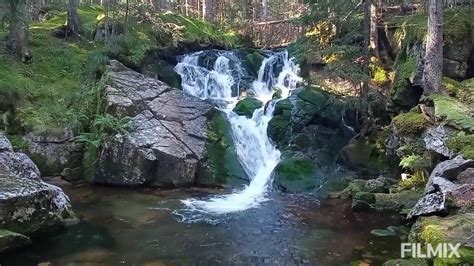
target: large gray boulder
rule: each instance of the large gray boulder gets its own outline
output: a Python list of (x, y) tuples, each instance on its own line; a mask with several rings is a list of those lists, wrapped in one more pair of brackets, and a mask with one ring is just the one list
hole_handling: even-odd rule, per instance
[[(170, 87), (165, 83), (136, 72), (125, 67), (117, 61), (111, 61), (105, 76), (108, 84), (105, 92), (107, 109), (110, 114), (120, 118), (131, 117), (131, 131), (127, 134), (116, 134), (102, 146), (94, 173), (90, 180), (94, 182), (105, 184), (132, 186), (146, 185), (164, 187), (174, 187), (189, 186), (198, 183), (208, 185), (218, 185), (224, 180), (218, 182), (210, 181), (214, 177), (206, 169), (206, 161), (209, 157), (208, 147), (211, 143), (211, 138), (208, 133), (214, 118), (220, 113), (211, 104), (196, 97), (185, 94), (180, 90)], [(200, 174), (209, 174), (208, 180), (199, 179)], [(233, 175), (224, 171), (223, 175)]]
[[(0, 151), (0, 228), (4, 229), (9, 231), (2, 231), (0, 235), (1, 241), (0, 250), (7, 250), (30, 242), (22, 236), (14, 233), (26, 234), (26, 235), (49, 230), (67, 224), (76, 219), (71, 207), (69, 199), (60, 188), (46, 183), (41, 180), (39, 170), (29, 157), (22, 153), (13, 152), (10, 148)], [(0, 140), (4, 143), (8, 142), (4, 136), (0, 132)]]

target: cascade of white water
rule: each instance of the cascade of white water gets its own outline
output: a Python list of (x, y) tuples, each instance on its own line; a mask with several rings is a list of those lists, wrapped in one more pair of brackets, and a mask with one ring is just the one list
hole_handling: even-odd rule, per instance
[(232, 110), (238, 98), (232, 96), (232, 88), (240, 74), (232, 75), (229, 62), (229, 52), (222, 53), (217, 59), (212, 70), (207, 69), (198, 65), (199, 52), (185, 56), (175, 69), (182, 76), (182, 85), (185, 92), (204, 99), (212, 99), (221, 100), (229, 104), (224, 108), (232, 128), (232, 134), (237, 155), (243, 168), (250, 179), (250, 184), (240, 191), (230, 194), (204, 200), (194, 199), (182, 200), (189, 211), (212, 214), (222, 214), (240, 211), (257, 206), (266, 199), (266, 193), (271, 182), (272, 172), (280, 160), (280, 152), (270, 141), (267, 135), (267, 126), (271, 118), (276, 101), (271, 101), (274, 88), (280, 89), (282, 98), (286, 98), (295, 87), (300, 78), (298, 77), (299, 67), (288, 56), (287, 50), (270, 54), (264, 59), (258, 73), (258, 79), (251, 84), (256, 97), (264, 103), (263, 107), (254, 111), (253, 116), (249, 118), (235, 114)]

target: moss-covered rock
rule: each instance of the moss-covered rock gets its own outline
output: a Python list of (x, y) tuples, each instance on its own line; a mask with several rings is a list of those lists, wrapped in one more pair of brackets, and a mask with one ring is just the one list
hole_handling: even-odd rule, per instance
[(375, 203), (375, 196), (373, 193), (365, 192), (357, 192), (354, 196), (352, 200), (352, 204), (351, 206), (354, 211), (359, 211), (368, 210), (371, 208), (371, 204)]
[(390, 92), (390, 97), (393, 103), (405, 109), (407, 108), (409, 109), (417, 104), (421, 95), (420, 90), (413, 87), (411, 82), (417, 71), (416, 66), (417, 66), (415, 58), (409, 58), (407, 61), (397, 66), (393, 83)]
[(406, 113), (401, 114), (393, 118), (392, 122), (396, 129), (399, 134), (404, 135), (415, 135), (420, 133), (425, 130), (429, 123), (417, 109), (413, 109)]
[(258, 72), (263, 61), (265, 57), (258, 51), (253, 51), (253, 52), (246, 54), (245, 58), (244, 63), (247, 68), (247, 69), (252, 76), (256, 77), (258, 76)]
[(379, 211), (392, 212), (399, 212), (411, 209), (418, 201), (423, 195), (422, 191), (410, 190), (400, 191), (402, 192), (392, 193), (375, 193), (375, 202), (372, 206), (373, 210)]
[(465, 263), (472, 263), (474, 260), (474, 243), (472, 239), (472, 221), (474, 218), (474, 214), (471, 209), (463, 213), (460, 213), (446, 217), (439, 217), (435, 216), (425, 217), (420, 217), (420, 219), (414, 227), (411, 232), (412, 238), (425, 244), (431, 244), (433, 247), (440, 243), (461, 243), (461, 246), (458, 250), (461, 258), (452, 257), (450, 258), (440, 258), (438, 257), (434, 259), (434, 265), (459, 265)]
[(224, 113), (215, 111), (217, 112), (213, 117), (209, 124), (208, 131), (208, 140), (206, 146), (206, 153), (198, 172), (196, 179), (196, 183), (200, 185), (210, 186), (223, 185), (236, 185), (244, 182), (248, 179), (238, 159), (232, 139), (231, 132), (231, 126)]
[(245, 117), (251, 118), (255, 110), (261, 108), (263, 104), (261, 101), (255, 98), (248, 97), (238, 102), (236, 106), (233, 110), (235, 113), (241, 116), (247, 116)]
[(274, 112), (274, 117), (269, 121), (267, 129), (267, 133), (269, 137), (281, 147), (286, 145), (290, 142), (290, 138), (292, 134), (291, 124), (291, 113), (294, 106), (288, 98), (277, 102)]
[(4, 252), (9, 251), (27, 246), (31, 244), (31, 240), (26, 236), (17, 233), (2, 229), (0, 229), (0, 253)]
[(143, 67), (142, 72), (148, 76), (155, 78), (164, 82), (172, 87), (177, 88), (181, 88), (181, 76), (174, 71), (174, 67), (170, 64), (163, 60), (156, 60), (156, 61)]
[(454, 127), (472, 132), (474, 132), (474, 120), (472, 117), (472, 110), (471, 106), (466, 105), (459, 101), (454, 98), (438, 94), (434, 94), (430, 96), (434, 103), (435, 109), (435, 114), (439, 122), (443, 121)]
[(352, 169), (364, 174), (377, 174), (388, 167), (386, 155), (385, 156), (384, 138), (379, 137), (386, 134), (387, 132), (382, 130), (378, 132), (373, 136), (369, 136), (355, 139), (343, 148), (341, 155), (342, 162)]
[(422, 259), (410, 258), (406, 259), (394, 259), (387, 261), (382, 265), (384, 266), (427, 266), (429, 265), (427, 261)]
[(307, 158), (303, 157), (304, 158), (291, 158), (283, 159), (276, 167), (274, 171), (275, 176), (274, 181), (276, 186), (283, 191), (293, 193), (307, 191), (315, 188), (321, 183), (321, 179), (317, 177), (317, 168), (311, 160)]

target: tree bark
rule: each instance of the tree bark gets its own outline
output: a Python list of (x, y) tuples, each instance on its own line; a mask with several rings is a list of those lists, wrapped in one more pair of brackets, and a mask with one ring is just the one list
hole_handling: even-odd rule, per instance
[(213, 0), (203, 0), (203, 20), (211, 22), (213, 22), (215, 17), (214, 15), (214, 11), (215, 1)]
[(425, 95), (429, 95), (432, 93), (440, 91), (441, 82), (443, 66), (443, 9), (442, 0), (430, 0), (429, 3), (428, 26), (428, 31), (426, 45), (425, 61), (423, 73), (423, 87)]
[(9, 41), (9, 45), (10, 49), (24, 61), (30, 60), (31, 56), (28, 50), (27, 43), (28, 45), (28, 15), (27, 0), (8, 0), (9, 5), (11, 14), (10, 28)]
[(77, 34), (80, 30), (80, 21), (78, 15), (77, 10), (79, 3), (80, 0), (69, 0), (67, 14), (67, 26), (66, 24), (67, 29), (66, 34)]

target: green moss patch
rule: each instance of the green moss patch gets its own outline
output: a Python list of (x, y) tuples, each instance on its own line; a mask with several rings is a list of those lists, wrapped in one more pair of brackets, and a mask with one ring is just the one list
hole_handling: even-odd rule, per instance
[(298, 192), (307, 191), (313, 189), (317, 187), (321, 180), (316, 177), (316, 172), (317, 168), (311, 160), (307, 158), (288, 158), (281, 161), (276, 167), (274, 171), (275, 177), (275, 183), (278, 188), (286, 192), (294, 193)]
[(452, 152), (458, 153), (462, 154), (464, 158), (474, 159), (474, 134), (467, 134), (463, 132), (459, 132), (448, 140), (448, 146)]
[(471, 104), (470, 108), (474, 108), (474, 79), (466, 80), (462, 82), (457, 81), (449, 78), (447, 77), (443, 77), (442, 83), (444, 87), (448, 92), (450, 96), (457, 99), (462, 102), (466, 104)]
[(444, 121), (454, 127), (474, 132), (474, 120), (471, 115), (472, 109), (468, 106), (457, 100), (451, 97), (446, 96), (437, 94), (430, 96), (434, 103), (435, 109), (435, 115), (440, 121)]
[(468, 239), (472, 236), (471, 228), (472, 230), (472, 221), (474, 218), (474, 213), (471, 212), (461, 213), (443, 218), (434, 216), (428, 217), (420, 217), (420, 228), (417, 237), (426, 244), (429, 243), (434, 246), (441, 243), (461, 243), (462, 245), (458, 250), (461, 257), (459, 258), (454, 257), (450, 258), (436, 258), (434, 261), (434, 265), (457, 265), (474, 261), (474, 248), (467, 246), (466, 243), (472, 243), (472, 240)]
[(245, 116), (249, 118), (251, 118), (255, 110), (261, 108), (263, 104), (261, 101), (255, 98), (250, 98), (250, 97), (242, 100), (238, 102), (236, 106), (233, 110), (235, 113), (241, 116)]
[(396, 129), (399, 134), (403, 135), (415, 135), (421, 133), (429, 125), (428, 121), (424, 118), (422, 114), (415, 110), (410, 111), (399, 115), (393, 118), (392, 122)]
[(231, 134), (231, 126), (227, 119), (225, 114), (219, 111), (215, 110), (216, 113), (213, 116), (210, 122), (209, 122), (205, 157), (199, 171), (196, 182), (200, 185), (209, 186), (236, 185), (245, 181), (247, 177), (238, 159), (233, 142)]

